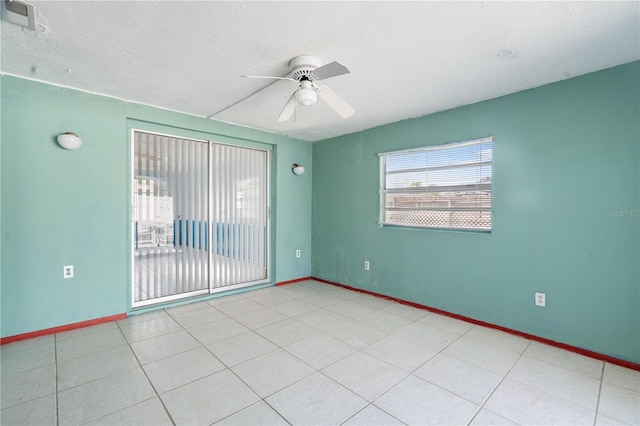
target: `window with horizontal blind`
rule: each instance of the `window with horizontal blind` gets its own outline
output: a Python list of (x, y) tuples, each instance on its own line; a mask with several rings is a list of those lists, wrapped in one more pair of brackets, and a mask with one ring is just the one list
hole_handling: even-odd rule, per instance
[(390, 152), (380, 153), (380, 225), (443, 229), (470, 230), (487, 232), (491, 230), (492, 208), (492, 160), (493, 136), (469, 141)]

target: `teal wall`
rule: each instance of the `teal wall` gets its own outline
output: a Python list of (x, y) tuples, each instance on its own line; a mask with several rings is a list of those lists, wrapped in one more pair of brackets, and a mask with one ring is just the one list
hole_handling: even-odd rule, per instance
[[(400, 122), (313, 144), (312, 276), (422, 304), (634, 362), (640, 362), (640, 232), (638, 212), (640, 208), (640, 61), (584, 76), (428, 116)], [(494, 216), (492, 234), (378, 227), (379, 152), (473, 139), (494, 134), (493, 193)], [(546, 308), (534, 307), (535, 291), (546, 292)], [(611, 216), (607, 211), (627, 211), (631, 215)], [(371, 261), (371, 271), (363, 270), (363, 260)]]
[[(0, 189), (0, 268), (1, 335), (5, 337), (129, 311), (128, 127), (168, 128), (174, 134), (222, 139), (244, 145), (256, 142), (273, 145), (272, 178), (273, 281), (279, 282), (311, 275), (419, 303), (628, 360), (640, 363), (640, 228), (638, 215), (612, 216), (606, 212), (625, 211), (637, 212), (640, 208), (640, 62), (629, 64), (519, 93), (314, 144), (172, 112), (6, 76), (1, 76)], [(494, 134), (494, 222), (492, 234), (383, 228), (378, 227), (378, 152), (471, 139)], [(55, 136), (70, 129), (86, 141), (79, 151), (65, 151), (55, 143)], [(534, 291), (547, 292), (547, 308), (533, 307)], [(75, 279), (62, 279), (62, 265), (75, 264)], [(290, 168), (295, 161), (308, 169), (303, 176), (292, 175)], [(363, 260), (371, 261), (371, 271), (363, 271)], [(302, 259), (295, 259), (295, 249), (302, 249)]]
[[(130, 281), (129, 204), (129, 127), (160, 128), (175, 135), (199, 137), (244, 145), (256, 142), (272, 145), (272, 281), (280, 282), (310, 275), (311, 221), (311, 169), (312, 145), (307, 142), (132, 103), (2, 75), (1, 80), (1, 251), (1, 333), (4, 337), (126, 312), (130, 309), (129, 294)], [(84, 143), (80, 150), (67, 151), (57, 145), (55, 137), (65, 131), (74, 131), (82, 137)], [(309, 166), (307, 173), (300, 177), (291, 174), (291, 166), (295, 161)], [(75, 265), (75, 279), (62, 279), (62, 267), (68, 264)], [(302, 249), (304, 257), (296, 260), (294, 251)]]

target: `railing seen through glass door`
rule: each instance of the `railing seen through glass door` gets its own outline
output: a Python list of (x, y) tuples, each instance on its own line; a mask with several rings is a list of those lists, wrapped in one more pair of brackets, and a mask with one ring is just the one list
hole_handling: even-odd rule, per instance
[(269, 238), (268, 215), (268, 151), (133, 130), (133, 176), (132, 183), (133, 307), (141, 306), (262, 283), (268, 281), (268, 242)]

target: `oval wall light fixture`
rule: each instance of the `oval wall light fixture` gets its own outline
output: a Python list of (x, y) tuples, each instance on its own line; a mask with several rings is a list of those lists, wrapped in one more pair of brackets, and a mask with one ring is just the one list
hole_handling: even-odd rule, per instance
[(70, 150), (74, 150), (79, 148), (82, 144), (82, 139), (78, 137), (75, 133), (71, 132), (65, 132), (57, 137), (57, 142), (64, 148)]
[(292, 166), (292, 170), (295, 175), (301, 175), (303, 174), (305, 170), (304, 166), (297, 164), (293, 164)]

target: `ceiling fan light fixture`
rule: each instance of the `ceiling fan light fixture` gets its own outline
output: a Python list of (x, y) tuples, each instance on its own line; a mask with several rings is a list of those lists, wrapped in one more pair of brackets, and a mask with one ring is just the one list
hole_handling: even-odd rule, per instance
[[(347, 102), (326, 86), (318, 86), (317, 82), (323, 80), (351, 73), (348, 68), (336, 61), (323, 65), (318, 58), (307, 55), (294, 57), (289, 64), (290, 70), (289, 74), (280, 77), (274, 76), (245, 75), (242, 77), (273, 79), (274, 81), (281, 80), (288, 80), (299, 83), (298, 87), (289, 97), (277, 120), (279, 122), (284, 122), (288, 120), (294, 115), (297, 105), (304, 106), (311, 106), (316, 104), (319, 97), (332, 109), (343, 118), (350, 118), (356, 112)], [(236, 105), (249, 97), (271, 85), (270, 84), (231, 105), (207, 117), (209, 118)]]
[(314, 105), (317, 101), (317, 92), (313, 88), (309, 87), (310, 88), (301, 88), (295, 92), (295, 97), (296, 101), (299, 105), (306, 106)]

